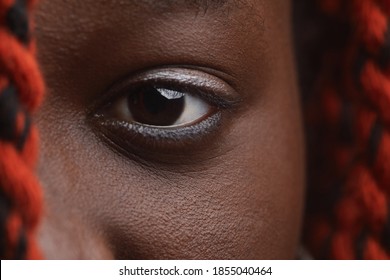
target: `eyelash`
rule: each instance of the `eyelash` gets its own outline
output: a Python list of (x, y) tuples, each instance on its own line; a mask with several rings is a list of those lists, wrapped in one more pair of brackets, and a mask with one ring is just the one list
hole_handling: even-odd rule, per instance
[[(142, 140), (142, 146), (158, 148), (160, 146), (170, 146), (175, 145), (184, 146), (184, 143), (200, 141), (204, 136), (209, 134), (217, 128), (221, 119), (221, 113), (217, 112), (206, 119), (193, 125), (170, 129), (163, 129), (146, 125), (141, 125), (136, 123), (132, 123), (124, 121), (106, 120), (101, 120), (100, 125), (105, 128), (105, 130), (111, 129), (115, 130), (121, 134), (127, 135), (125, 142), (131, 142), (138, 143), (139, 146)], [(112, 132), (106, 130), (106, 134), (111, 134)]]
[[(219, 88), (227, 88), (225, 92), (217, 91), (215, 81), (208, 84), (206, 79), (199, 78), (198, 85), (195, 85), (196, 81), (196, 75), (180, 75), (175, 72), (181, 71), (188, 72), (201, 72), (197, 70), (179, 69), (157, 69), (134, 77), (111, 88), (89, 115), (94, 127), (97, 128), (99, 135), (103, 134), (103, 138), (123, 150), (145, 151), (150, 149), (156, 152), (160, 151), (172, 151), (192, 146), (191, 144), (200, 144), (203, 140), (205, 141), (217, 131), (221, 123), (223, 115), (223, 111), (229, 111), (235, 107), (240, 101), (236, 92), (225, 82), (218, 78), (223, 86)], [(144, 86), (151, 86), (173, 90), (198, 97), (210, 105), (215, 108), (214, 112), (206, 118), (196, 123), (185, 126), (169, 127), (165, 128), (121, 120), (113, 118), (104, 113), (116, 101), (120, 98), (131, 94), (137, 89)], [(203, 73), (203, 76), (212, 76), (207, 73)]]

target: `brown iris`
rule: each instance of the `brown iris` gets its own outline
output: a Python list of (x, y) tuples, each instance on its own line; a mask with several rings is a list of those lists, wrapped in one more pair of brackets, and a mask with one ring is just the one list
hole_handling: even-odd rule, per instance
[(185, 106), (185, 95), (174, 91), (149, 86), (140, 89), (132, 94), (129, 95), (127, 101), (129, 110), (134, 121), (144, 124), (158, 126), (170, 126), (175, 124), (182, 114)]

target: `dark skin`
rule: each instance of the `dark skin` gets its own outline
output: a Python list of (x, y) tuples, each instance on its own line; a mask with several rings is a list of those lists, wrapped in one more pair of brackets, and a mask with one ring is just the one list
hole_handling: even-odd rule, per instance
[[(225, 1), (216, 5), (205, 1), (143, 1), (99, 0), (69, 1), (41, 1), (36, 18), (39, 57), (48, 87), (46, 98), (36, 119), (41, 132), (41, 158), (38, 171), (45, 191), (46, 211), (40, 234), (40, 242), (47, 259), (104, 259), (119, 258), (144, 259), (293, 259), (299, 245), (304, 189), (304, 148), (299, 99), (292, 46), (290, 4), (283, 0), (265, 0)], [(122, 123), (133, 123), (115, 106), (141, 88), (156, 85), (188, 94), (201, 101), (208, 114), (178, 126), (186, 130), (163, 127), (145, 133)]]

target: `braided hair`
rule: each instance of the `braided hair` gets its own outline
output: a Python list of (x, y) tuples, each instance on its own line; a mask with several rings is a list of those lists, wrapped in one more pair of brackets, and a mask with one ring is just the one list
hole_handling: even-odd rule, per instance
[[(390, 259), (390, 59), (390, 0), (320, 0), (304, 2), (317, 3), (328, 24), (327, 40), (332, 42), (322, 46), (319, 71), (309, 95), (304, 98), (310, 150), (308, 199), (304, 235), (304, 242), (315, 258), (326, 259)], [(31, 14), (35, 5), (36, 0), (0, 0), (0, 239), (0, 254), (2, 259), (40, 259), (41, 255), (35, 238), (42, 211), (42, 193), (34, 172), (37, 157), (38, 133), (31, 121), (31, 114), (38, 108), (43, 96), (44, 86), (35, 55), (35, 44), (31, 35), (32, 27)]]
[(310, 174), (305, 239), (314, 257), (322, 259), (390, 259), (390, 67), (390, 32), (389, 28), (390, 0), (359, 0), (355, 1), (323, 0), (318, 4), (328, 21), (333, 21), (327, 34), (338, 34), (337, 43), (327, 47), (323, 52), (320, 70), (313, 94), (307, 102), (307, 122), (311, 146)]
[(29, 16), (35, 5), (35, 0), (0, 0), (0, 156), (0, 255), (2, 259), (40, 259), (41, 255), (35, 237), (42, 210), (42, 191), (34, 173), (35, 164), (37, 160), (38, 134), (36, 128), (31, 122), (31, 115), (37, 108), (41, 102), (44, 90), (44, 84), (35, 57), (35, 43), (31, 36), (32, 23)]

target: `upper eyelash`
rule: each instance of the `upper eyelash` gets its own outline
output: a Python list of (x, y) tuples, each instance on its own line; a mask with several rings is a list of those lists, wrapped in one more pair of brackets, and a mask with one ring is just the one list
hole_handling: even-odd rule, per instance
[[(95, 112), (98, 107), (103, 108), (112, 104), (113, 100), (117, 99), (126, 92), (131, 92), (143, 86), (152, 85), (155, 87), (160, 87), (182, 92), (188, 94), (196, 95), (217, 108), (224, 109), (232, 109), (239, 105), (242, 101), (242, 97), (237, 94), (230, 94), (235, 96), (228, 98), (228, 95), (223, 92), (217, 92), (212, 89), (212, 85), (207, 86), (201, 85), (196, 85), (188, 79), (185, 82), (181, 81), (177, 78), (172, 78), (174, 74), (167, 75), (171, 72), (182, 70), (181, 68), (164, 69), (153, 69), (146, 73), (144, 78), (142, 74), (135, 75), (132, 83), (119, 82), (119, 86), (115, 86), (109, 89), (107, 94), (98, 102), (92, 107), (89, 113)], [(202, 73), (200, 70), (186, 69), (184, 70), (194, 71)], [(230, 84), (225, 82), (227, 87), (231, 88)], [(213, 76), (211, 74), (205, 73), (202, 74)], [(232, 88), (229, 92), (235, 92)], [(155, 76), (152, 75), (156, 72)], [(224, 95), (224, 97), (220, 96)]]

